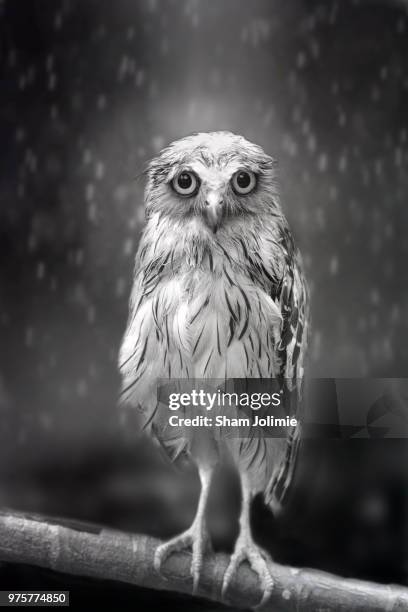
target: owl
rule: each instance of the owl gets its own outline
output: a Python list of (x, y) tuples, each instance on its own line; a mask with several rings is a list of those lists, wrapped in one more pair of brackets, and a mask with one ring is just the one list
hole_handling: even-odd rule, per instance
[(119, 363), (122, 381), (121, 402), (140, 411), (146, 431), (158, 441), (172, 459), (182, 455), (197, 466), (201, 489), (196, 515), (190, 529), (157, 548), (154, 567), (160, 572), (163, 561), (174, 552), (191, 546), (193, 590), (197, 589), (205, 549), (209, 542), (205, 514), (212, 476), (218, 465), (228, 456), (236, 466), (241, 482), (242, 499), (239, 536), (223, 579), (223, 596), (227, 597), (228, 586), (241, 563), (247, 561), (258, 576), (264, 603), (272, 591), (273, 581), (268, 569), (268, 554), (253, 541), (250, 526), (250, 504), (255, 494), (262, 493), (266, 502), (274, 511), (280, 508), (293, 474), (300, 434), (300, 424), (288, 427), (282, 437), (254, 436), (215, 435), (211, 428), (171, 427), (158, 409), (157, 384), (161, 379), (273, 379), (278, 381), (282, 397), (294, 415), (298, 414), (308, 331), (309, 299), (300, 257), (280, 204), (275, 161), (258, 146), (231, 132), (196, 133), (172, 143), (148, 164), (145, 194), (146, 224), (136, 256), (128, 322), (120, 350)]

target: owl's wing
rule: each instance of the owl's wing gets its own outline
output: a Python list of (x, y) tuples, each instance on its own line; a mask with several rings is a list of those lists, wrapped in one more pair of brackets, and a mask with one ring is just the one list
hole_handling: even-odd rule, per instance
[(145, 242), (142, 240), (135, 260), (133, 285), (130, 300), (128, 322), (119, 353), (119, 365), (122, 381), (119, 404), (124, 412), (139, 431), (147, 433), (164, 450), (160, 430), (166, 427), (166, 445), (164, 456), (173, 460), (186, 452), (187, 440), (176, 427), (168, 427), (167, 412), (159, 409), (158, 380), (171, 376), (171, 361), (168, 357), (169, 335), (169, 327), (164, 302), (158, 289), (161, 281), (166, 274), (166, 265), (171, 253), (159, 253), (152, 257), (150, 252), (146, 254)]
[(288, 435), (284, 458), (278, 470), (274, 472), (265, 492), (265, 499), (275, 510), (281, 507), (293, 476), (301, 436), (302, 404), (301, 391), (304, 368), (304, 359), (308, 340), (309, 322), (309, 295), (302, 269), (300, 254), (294, 246), (291, 234), (285, 229), (282, 234), (281, 244), (285, 257), (284, 272), (275, 294), (275, 300), (279, 302), (283, 321), (282, 325), (280, 341), (277, 346), (280, 366), (280, 376), (282, 383), (283, 399), (286, 412), (297, 419), (298, 425), (292, 428)]
[(129, 307), (129, 315), (126, 329), (119, 352), (119, 366), (122, 382), (119, 401), (121, 406), (126, 407), (137, 408), (141, 427), (145, 427), (150, 421), (156, 406), (155, 380), (160, 373), (159, 367), (163, 362), (162, 355), (166, 342), (160, 327), (157, 322), (157, 314), (158, 301), (155, 290), (160, 280), (165, 263), (161, 257), (151, 258), (147, 264), (143, 258), (145, 248), (142, 241), (136, 256), (134, 271), (134, 278)]
[(296, 387), (300, 390), (303, 375), (304, 359), (307, 345), (309, 321), (309, 300), (308, 291), (302, 269), (300, 254), (293, 244), (293, 240), (289, 232), (285, 231), (283, 235), (283, 245), (285, 256), (284, 272), (275, 297), (279, 302), (283, 321), (282, 326), (280, 341), (277, 347), (280, 364), (280, 374), (287, 388), (292, 389)]

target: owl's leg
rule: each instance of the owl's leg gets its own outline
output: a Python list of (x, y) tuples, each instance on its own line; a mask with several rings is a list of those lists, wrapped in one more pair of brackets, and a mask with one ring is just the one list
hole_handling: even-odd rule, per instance
[(205, 550), (211, 546), (209, 535), (206, 526), (205, 513), (210, 487), (213, 469), (206, 466), (199, 466), (199, 474), (201, 482), (201, 490), (196, 514), (193, 522), (189, 529), (162, 545), (158, 547), (155, 553), (154, 564), (156, 571), (160, 572), (162, 565), (168, 556), (175, 552), (191, 547), (192, 551), (191, 573), (193, 578), (193, 593), (195, 594), (198, 587), (203, 560)]
[(240, 474), (242, 490), (242, 506), (240, 518), (240, 532), (229, 564), (223, 578), (222, 595), (223, 599), (226, 599), (226, 593), (235, 573), (236, 573), (243, 562), (247, 561), (252, 570), (258, 575), (260, 586), (263, 592), (262, 598), (260, 602), (256, 607), (261, 607), (267, 600), (271, 594), (273, 586), (273, 580), (268, 567), (269, 557), (267, 553), (258, 547), (255, 543), (252, 538), (250, 526), (250, 507), (252, 499), (252, 491), (247, 473)]

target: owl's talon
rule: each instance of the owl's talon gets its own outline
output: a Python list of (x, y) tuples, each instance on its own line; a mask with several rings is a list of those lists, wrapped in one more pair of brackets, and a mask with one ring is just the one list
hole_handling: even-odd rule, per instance
[(154, 557), (154, 567), (157, 572), (163, 575), (161, 569), (163, 564), (170, 555), (181, 551), (190, 547), (192, 551), (191, 569), (190, 569), (193, 580), (193, 594), (196, 594), (198, 589), (205, 551), (211, 548), (211, 542), (205, 529), (202, 525), (194, 523), (188, 530), (157, 548)]
[(263, 593), (261, 600), (253, 609), (260, 609), (269, 598), (273, 589), (273, 580), (268, 567), (268, 555), (257, 546), (252, 541), (248, 542), (245, 538), (241, 541), (238, 540), (229, 564), (224, 575), (222, 589), (222, 596), (223, 600), (227, 600), (227, 592), (234, 575), (238, 570), (241, 564), (245, 561), (249, 562), (250, 567), (258, 576), (260, 587)]

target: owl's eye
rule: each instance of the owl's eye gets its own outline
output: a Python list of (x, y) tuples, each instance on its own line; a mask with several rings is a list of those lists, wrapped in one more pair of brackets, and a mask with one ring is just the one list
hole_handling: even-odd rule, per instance
[(172, 184), (174, 190), (179, 194), (185, 196), (190, 196), (194, 194), (198, 191), (199, 181), (195, 174), (189, 171), (182, 171), (173, 179)]
[(240, 170), (236, 172), (232, 178), (232, 186), (234, 191), (239, 195), (245, 195), (250, 193), (255, 188), (256, 184), (256, 177), (254, 173), (250, 171), (244, 170)]

